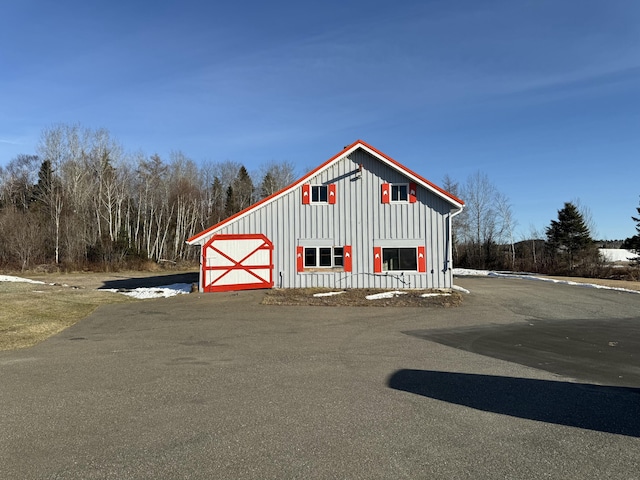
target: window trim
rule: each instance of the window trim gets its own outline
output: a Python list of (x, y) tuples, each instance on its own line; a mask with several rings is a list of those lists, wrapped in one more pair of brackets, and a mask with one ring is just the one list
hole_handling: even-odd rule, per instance
[[(338, 269), (342, 271), (344, 268), (344, 246), (318, 246), (315, 245), (311, 246), (303, 246), (303, 261), (302, 265), (305, 271), (310, 271), (317, 270), (321, 271), (334, 270)], [(330, 249), (330, 254), (331, 265), (320, 265), (322, 256), (321, 251), (323, 249)], [(314, 258), (315, 260), (315, 265), (307, 265), (307, 250), (315, 250)], [(342, 249), (342, 255), (337, 255), (336, 249)], [(336, 264), (336, 259), (340, 258), (340, 265)], [(328, 255), (325, 252), (324, 255)]]
[[(409, 203), (410, 199), (410, 187), (409, 183), (391, 183), (389, 189), (389, 202), (395, 204), (400, 204)], [(398, 191), (401, 187), (405, 187), (405, 192), (406, 199), (393, 200), (394, 194), (394, 188)]]
[[(417, 183), (410, 181), (408, 182), (386, 183), (387, 182), (381, 184), (381, 204), (412, 204), (417, 202)], [(401, 187), (406, 187), (406, 199), (396, 200), (392, 200), (393, 195), (393, 191), (398, 189)]]
[[(398, 242), (398, 244), (384, 245), (380, 245), (374, 246), (373, 252), (374, 254), (374, 268), (373, 272), (377, 274), (411, 273), (426, 273), (426, 247), (423, 245), (411, 245)], [(385, 250), (415, 250), (416, 268), (411, 270), (403, 269), (392, 270), (384, 268)], [(399, 254), (398, 256), (398, 263), (399, 261)]]
[[(336, 183), (317, 183), (313, 184), (309, 183), (302, 184), (302, 204), (325, 205), (332, 205), (337, 203), (337, 192)], [(322, 197), (323, 190), (326, 190), (326, 200), (320, 200)], [(313, 200), (316, 191), (318, 200)]]
[[(309, 201), (310, 204), (329, 204), (329, 190), (330, 190), (328, 185), (318, 184), (311, 184), (309, 188), (309, 192), (310, 196)], [(326, 189), (326, 200), (314, 200), (314, 189)], [(321, 198), (321, 194), (319, 191), (318, 197)]]
[[(418, 255), (418, 247), (386, 246), (381, 247), (381, 272), (419, 272)], [(401, 257), (400, 251), (413, 251), (415, 264), (415, 269), (407, 269), (399, 268), (395, 269), (391, 268), (385, 268), (385, 263), (389, 264), (389, 261), (385, 262), (386, 254), (385, 256), (385, 252), (391, 250), (398, 250), (398, 256), (393, 258), (397, 258), (400, 267), (401, 262), (400, 255)]]
[[(296, 269), (298, 273), (313, 272), (325, 273), (334, 272), (344, 272), (348, 273), (352, 271), (352, 249), (351, 245), (334, 245), (322, 240), (315, 241), (301, 240), (296, 248)], [(331, 253), (331, 266), (319, 266), (320, 249), (330, 249)], [(306, 249), (314, 249), (315, 266), (306, 266), (307, 253)]]

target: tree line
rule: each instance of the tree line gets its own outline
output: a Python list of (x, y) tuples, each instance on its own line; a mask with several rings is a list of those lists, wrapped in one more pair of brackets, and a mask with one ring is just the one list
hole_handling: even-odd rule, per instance
[[(549, 224), (542, 232), (532, 228), (527, 236), (516, 239), (515, 230), (517, 223), (513, 216), (510, 200), (497, 189), (485, 174), (477, 172), (468, 177), (465, 183), (461, 184), (445, 176), (443, 187), (447, 190), (465, 200), (465, 208), (461, 214), (455, 217), (453, 235), (454, 266), (476, 269), (522, 271), (561, 275), (597, 277), (614, 275), (610, 266), (605, 264), (598, 251), (598, 244), (593, 237), (596, 228), (589, 209), (578, 201), (568, 201), (558, 210), (556, 219), (551, 219)], [(631, 220), (636, 223), (637, 234), (622, 241), (620, 247), (640, 254), (640, 207), (638, 207), (638, 217), (630, 216)], [(617, 269), (615, 275), (619, 277), (637, 279), (639, 275), (638, 269)], [(640, 266), (640, 261), (631, 262), (632, 267)]]
[[(104, 129), (91, 130), (77, 125), (59, 125), (44, 129), (34, 155), (17, 155), (5, 168), (0, 167), (0, 268), (25, 270), (44, 264), (59, 269), (101, 269), (146, 268), (150, 262), (168, 263), (193, 262), (200, 252), (184, 244), (187, 238), (291, 184), (298, 176), (294, 165), (288, 162), (272, 162), (261, 166), (252, 176), (243, 165), (233, 161), (196, 163), (181, 152), (172, 152), (166, 160), (155, 154), (129, 153)], [(485, 174), (476, 171), (462, 184), (445, 176), (442, 187), (465, 201), (465, 209), (453, 222), (453, 265), (469, 268), (596, 276), (601, 274), (602, 264), (593, 237), (595, 228), (589, 210), (577, 202), (567, 202), (542, 233), (532, 228), (526, 238), (515, 238), (517, 225), (509, 199), (496, 188)], [(624, 241), (623, 248), (640, 251), (640, 206), (635, 220), (639, 234)]]
[(167, 160), (156, 154), (149, 156), (142, 153), (128, 154), (106, 129), (95, 130), (69, 125), (58, 125), (43, 130), (35, 154), (17, 156), (4, 168), (0, 167), (0, 267), (7, 269), (28, 269), (40, 265), (49, 265), (64, 269), (90, 268), (94, 269), (143, 268), (149, 261), (177, 263), (197, 259), (199, 252), (185, 245), (185, 240), (191, 236), (290, 184), (297, 178), (294, 166), (288, 162), (273, 162), (261, 166), (254, 176), (260, 179), (255, 181), (244, 166), (234, 161), (196, 163), (180, 152), (172, 152)]

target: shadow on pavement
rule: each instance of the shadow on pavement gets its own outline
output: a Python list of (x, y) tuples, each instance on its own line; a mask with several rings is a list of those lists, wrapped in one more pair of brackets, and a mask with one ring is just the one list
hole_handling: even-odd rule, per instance
[(423, 370), (402, 369), (395, 372), (388, 380), (388, 386), (393, 389), (407, 392), (484, 411), (555, 424), (640, 438), (640, 389), (509, 377)]
[(103, 286), (100, 288), (117, 289), (132, 289), (144, 287), (157, 287), (182, 283), (187, 284), (198, 283), (199, 279), (199, 272), (190, 272), (188, 273), (161, 275), (138, 278), (134, 278), (128, 277), (116, 280), (110, 280), (103, 282)]
[(562, 320), (533, 320), (503, 325), (488, 324), (469, 327), (456, 327), (441, 329), (421, 330), (402, 332), (408, 335), (462, 350), (527, 366), (571, 378), (577, 378), (588, 383), (623, 386), (637, 389), (640, 385), (640, 334), (640, 317), (636, 316), (629, 318), (595, 318)]

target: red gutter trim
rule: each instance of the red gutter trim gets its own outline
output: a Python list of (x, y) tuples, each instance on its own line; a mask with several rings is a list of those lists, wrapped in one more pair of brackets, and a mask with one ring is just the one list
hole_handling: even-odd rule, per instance
[(365, 142), (361, 140), (357, 140), (305, 175), (288, 186), (253, 204), (237, 213), (202, 231), (188, 239), (186, 243), (191, 244), (208, 233), (215, 230), (252, 210), (257, 208), (284, 193), (303, 183), (309, 178), (326, 167), (338, 158), (344, 155), (344, 152), (352, 149), (357, 146), (362, 146), (388, 161), (401, 171), (406, 173), (414, 177), (451, 200), (461, 205), (465, 205), (463, 201), (412, 171), (390, 157)]

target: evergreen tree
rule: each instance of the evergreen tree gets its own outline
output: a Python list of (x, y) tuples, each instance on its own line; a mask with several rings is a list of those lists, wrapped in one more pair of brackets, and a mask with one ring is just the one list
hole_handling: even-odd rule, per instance
[[(634, 253), (640, 254), (640, 207), (637, 207), (636, 209), (638, 213), (638, 217), (631, 217), (634, 222), (636, 222), (636, 228), (637, 234), (632, 237), (631, 242), (631, 248)], [(640, 266), (640, 258), (638, 258), (633, 262), (635, 266)]]
[(271, 195), (279, 190), (274, 177), (270, 172), (267, 172), (264, 177), (260, 189), (260, 197), (265, 198)]
[(218, 223), (226, 217), (225, 212), (226, 214), (225, 196), (224, 189), (221, 181), (218, 176), (214, 176), (214, 180), (211, 186), (211, 206), (209, 223), (214, 224)]
[(227, 189), (225, 205), (225, 215), (230, 216), (244, 209), (253, 203), (254, 189), (253, 183), (245, 167), (241, 166), (238, 171), (237, 175)]
[(229, 186), (227, 190), (226, 196), (225, 207), (225, 213), (227, 217), (231, 216), (239, 211), (238, 205), (237, 205), (233, 187)]
[(249, 174), (245, 167), (241, 166), (235, 179), (232, 184), (236, 205), (239, 212), (253, 203), (254, 193), (254, 186)]
[(546, 244), (547, 249), (553, 258), (565, 258), (568, 260), (569, 270), (573, 269), (575, 260), (584, 254), (592, 251), (594, 247), (594, 243), (583, 216), (578, 209), (573, 203), (566, 202), (561, 210), (558, 211), (558, 220), (552, 220), (550, 226), (546, 228), (547, 243)]
[(49, 160), (44, 160), (41, 165), (38, 175), (38, 181), (33, 188), (33, 197), (32, 201), (39, 205), (48, 205), (49, 196), (52, 190), (53, 182), (53, 173), (51, 163)]
[(636, 229), (637, 233), (636, 237), (639, 236), (640, 236), (640, 207), (637, 207), (636, 209), (638, 213), (638, 217), (631, 217), (634, 222), (636, 222)]

